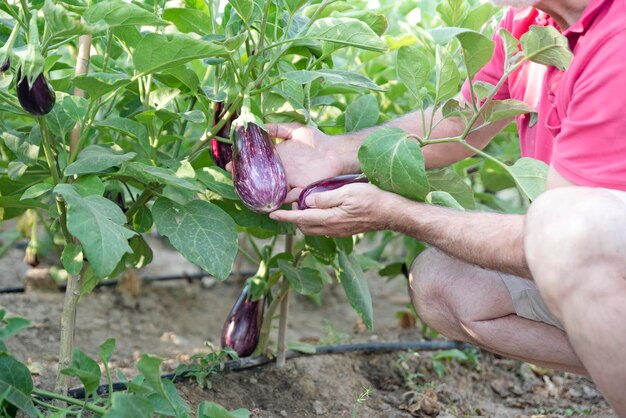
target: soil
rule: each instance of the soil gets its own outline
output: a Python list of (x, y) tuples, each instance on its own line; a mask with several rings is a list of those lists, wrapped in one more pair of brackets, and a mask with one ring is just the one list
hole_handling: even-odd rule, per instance
[[(217, 402), (230, 409), (249, 408), (255, 417), (400, 417), (423, 416), (434, 417), (479, 416), (498, 417), (586, 415), (616, 417), (589, 378), (555, 372), (476, 350), (476, 361), (442, 360), (444, 376), (439, 378), (433, 367), (433, 353), (398, 352), (382, 354), (352, 354), (305, 357), (289, 360), (284, 368), (278, 369), (272, 364), (244, 371), (219, 374), (211, 377), (212, 389), (202, 389), (192, 380), (176, 384), (193, 409), (204, 400)], [(188, 361), (191, 354), (208, 352), (207, 344), (218, 347), (223, 321), (242, 286), (234, 279), (219, 283), (207, 278), (202, 280), (152, 283), (128, 281), (122, 286), (97, 289), (80, 301), (77, 317), (76, 346), (95, 358), (100, 343), (112, 336), (118, 341), (111, 365), (129, 375), (134, 375), (133, 363), (145, 352), (165, 358), (163, 372), (173, 371), (180, 362)], [(389, 281), (370, 272), (368, 278), (374, 304), (375, 331), (365, 331), (357, 315), (348, 304), (340, 286), (327, 286), (322, 296), (323, 306), (317, 306), (310, 298), (294, 295), (290, 302), (289, 340), (320, 344), (372, 341), (422, 340), (419, 324), (412, 324), (401, 314), (409, 303), (405, 279), (398, 277)], [(34, 326), (8, 341), (9, 349), (29, 366), (39, 387), (53, 388), (58, 351), (59, 325), (63, 293), (47, 290), (44, 284), (25, 294), (0, 294), (0, 305), (12, 313), (30, 318)], [(197, 273), (198, 269), (158, 239), (150, 239), (155, 255), (155, 261), (139, 273), (144, 276)], [(23, 251), (11, 250), (0, 262), (0, 288), (22, 285), (27, 266), (22, 262)]]

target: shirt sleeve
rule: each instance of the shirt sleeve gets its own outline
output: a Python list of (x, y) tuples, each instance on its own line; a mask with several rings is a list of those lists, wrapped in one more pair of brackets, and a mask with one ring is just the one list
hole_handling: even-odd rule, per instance
[(573, 85), (565, 116), (561, 122), (560, 130), (555, 138), (551, 164), (563, 177), (580, 186), (614, 188), (626, 191), (626, 73), (623, 68), (626, 61), (626, 31), (622, 31), (605, 41), (586, 64)]
[[(498, 29), (503, 28), (510, 32), (513, 32), (513, 25), (515, 13), (514, 9), (510, 8), (498, 25), (492, 39), (495, 44), (494, 53), (491, 59), (474, 77), (473, 82), (481, 81), (496, 85), (500, 80), (504, 72), (505, 51), (502, 39), (497, 35)], [(510, 98), (507, 79), (494, 97), (494, 100), (502, 100)], [(471, 101), (469, 81), (467, 79), (462, 88), (462, 93), (467, 101)]]

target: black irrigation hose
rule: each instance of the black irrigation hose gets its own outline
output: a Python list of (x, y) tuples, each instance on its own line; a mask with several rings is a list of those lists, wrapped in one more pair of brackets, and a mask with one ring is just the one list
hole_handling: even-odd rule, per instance
[[(411, 350), (433, 351), (438, 350), (461, 349), (471, 348), (473, 346), (463, 342), (440, 340), (435, 340), (431, 341), (412, 341), (390, 342), (376, 342), (336, 345), (322, 346), (315, 347), (315, 353), (304, 353), (291, 350), (287, 351), (287, 359), (327, 354), (342, 354), (354, 352), (377, 353)], [(263, 355), (263, 356), (244, 358), (225, 362), (221, 370), (227, 372), (238, 371), (261, 366), (274, 361), (274, 358)], [(85, 399), (85, 389), (81, 387), (68, 390), (68, 396), (78, 399)], [(185, 374), (178, 375), (175, 373), (161, 375), (161, 378), (174, 381), (181, 380), (190, 377)], [(96, 392), (100, 396), (109, 394), (109, 384), (104, 384), (99, 386)], [(113, 382), (112, 387), (114, 392), (126, 390), (126, 385), (121, 382)]]
[[(202, 279), (206, 277), (211, 277), (211, 274), (200, 272), (198, 273), (168, 275), (143, 277), (140, 279), (144, 282), (159, 282), (185, 280), (189, 281)], [(25, 286), (20, 287), (0, 288), (0, 294), (25, 293)], [(101, 282), (96, 285), (96, 288), (116, 286), (120, 281), (116, 279), (114, 280), (109, 280)], [(255, 274), (255, 271), (243, 271), (239, 273), (245, 277), (249, 277)], [(61, 283), (58, 287), (59, 291), (65, 291), (66, 285)]]

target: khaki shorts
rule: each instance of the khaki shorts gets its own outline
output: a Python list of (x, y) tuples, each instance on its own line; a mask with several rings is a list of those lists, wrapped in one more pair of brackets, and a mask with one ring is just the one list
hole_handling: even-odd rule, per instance
[[(534, 282), (517, 276), (502, 273), (498, 273), (502, 279), (512, 298), (516, 313), (518, 316), (532, 320), (546, 323), (564, 330), (563, 326), (556, 316), (550, 311), (542, 298), (538, 289)], [(606, 191), (620, 200), (626, 205), (626, 192), (610, 189), (601, 189)]]
[(549, 324), (564, 330), (563, 326), (553, 313), (548, 308), (540, 294), (539, 290), (533, 281), (509, 274), (502, 273), (498, 273), (502, 279), (512, 298), (513, 304), (517, 315), (524, 318)]

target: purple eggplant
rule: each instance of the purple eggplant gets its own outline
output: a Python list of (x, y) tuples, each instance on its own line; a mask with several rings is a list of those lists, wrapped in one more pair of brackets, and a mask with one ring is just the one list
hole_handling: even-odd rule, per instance
[(283, 165), (267, 132), (257, 125), (251, 122), (246, 125), (239, 125), (235, 126), (233, 145), (233, 159), (232, 170), (234, 186), (243, 203), (253, 211), (261, 213), (269, 213), (279, 208), (285, 200), (288, 189), (287, 178)]
[(222, 348), (230, 348), (234, 350), (239, 357), (246, 357), (251, 355), (257, 347), (259, 340), (263, 318), (264, 308), (264, 300), (251, 301), (249, 293), (250, 287), (246, 285), (241, 294), (231, 309), (228, 315), (224, 325), (221, 337), (221, 342)]
[(5, 62), (0, 65), (0, 74), (2, 74), (6, 72), (10, 69), (10, 66), (11, 64), (9, 59), (8, 58)]
[(342, 175), (329, 178), (318, 181), (309, 185), (300, 193), (298, 201), (298, 208), (302, 210), (310, 208), (306, 203), (306, 198), (311, 194), (337, 189), (345, 185), (355, 183), (369, 183), (368, 178), (360, 174), (350, 174), (348, 175)]
[[(210, 147), (211, 151), (211, 155), (216, 165), (225, 170), (226, 165), (232, 160), (232, 145), (220, 141), (215, 138), (211, 138), (211, 142)], [(222, 128), (217, 133), (217, 137), (230, 138), (230, 127), (232, 123), (239, 115), (235, 112)], [(214, 121), (213, 126), (215, 126), (223, 115), (224, 107), (223, 102), (219, 102), (216, 107), (214, 117)]]
[(37, 116), (41, 116), (50, 112), (54, 106), (56, 99), (54, 90), (45, 78), (43, 74), (38, 75), (31, 87), (30, 87), (26, 76), (22, 78), (21, 69), (18, 69), (17, 76), (17, 83), (16, 87), (18, 99), (23, 109), (29, 113)]

